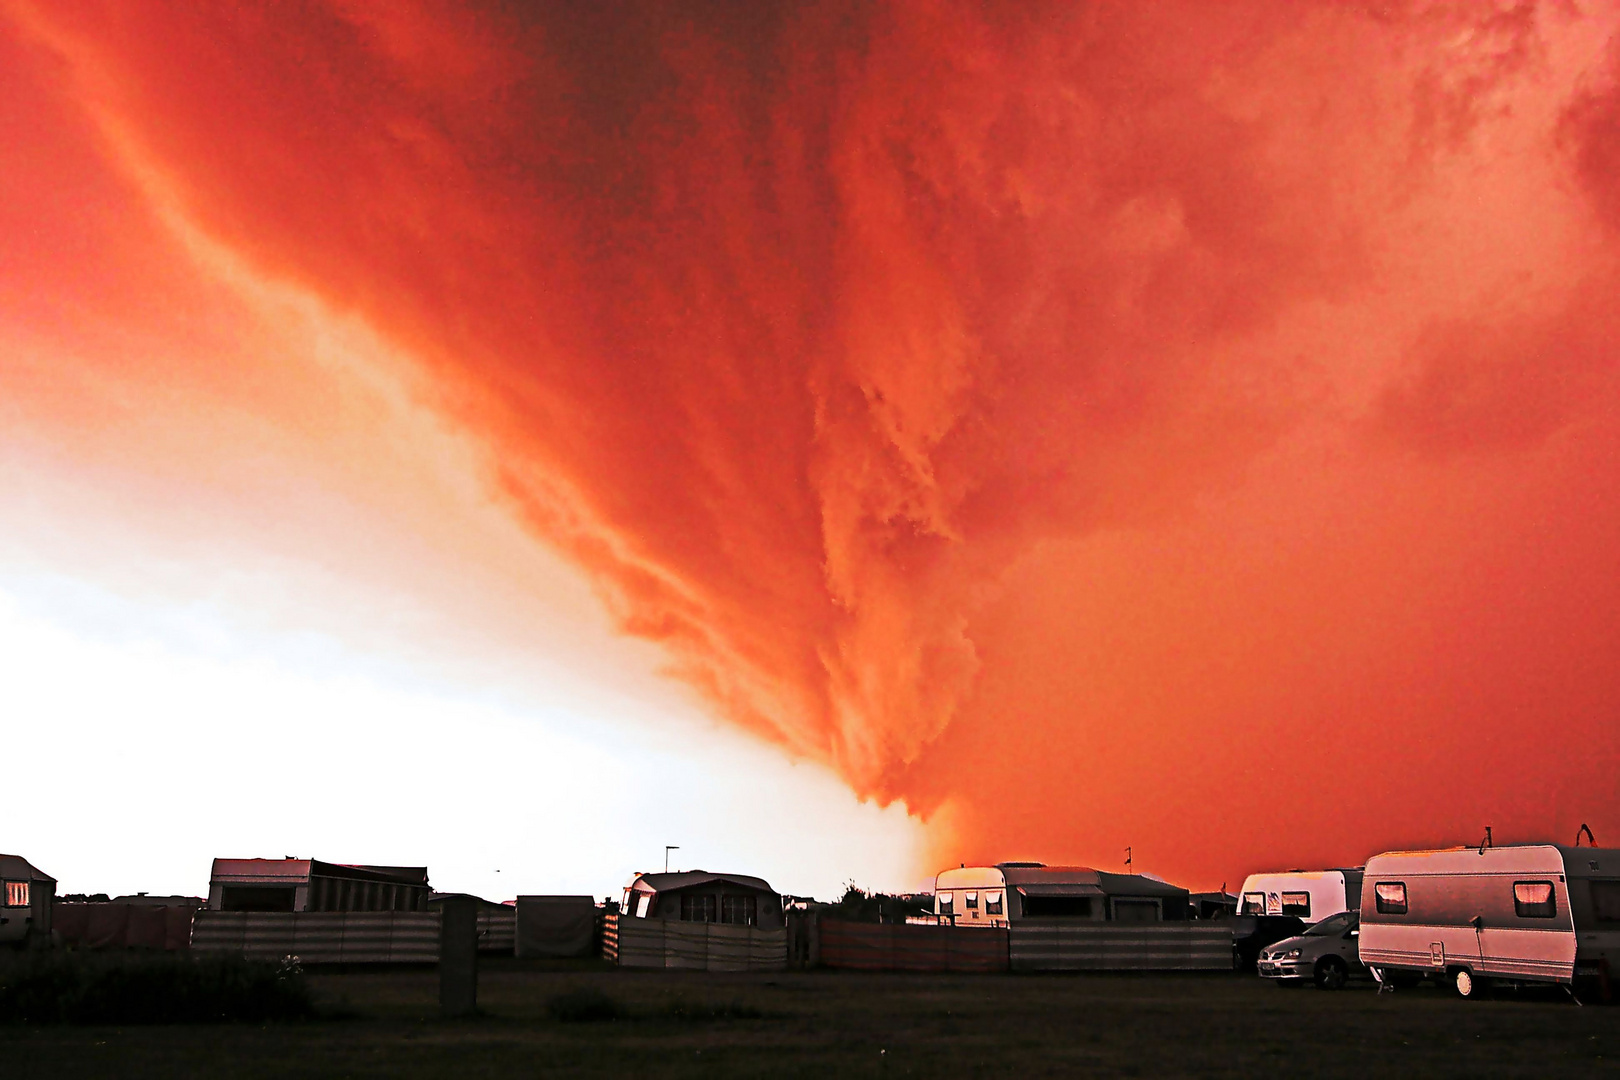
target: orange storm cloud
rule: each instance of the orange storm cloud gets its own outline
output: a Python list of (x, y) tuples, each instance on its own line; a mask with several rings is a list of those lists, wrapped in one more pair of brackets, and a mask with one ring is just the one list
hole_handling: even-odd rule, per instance
[[(1613, 662), (1620, 623), (1620, 313), (1620, 19), (1613, 5), (1536, 3), (776, 4), (322, 2), (234, 6), (9, 1), (13, 128), (26, 136), (27, 165), (0, 182), (85, 246), (28, 242), (34, 218), (9, 217), (0, 268), (5, 332), (76, 341), (68, 367), (18, 383), (34, 423), (66, 433), (99, 423), (72, 384), (93, 367), (97, 334), (137, 330), (161, 342), (209, 332), (116, 382), (179, 426), (204, 423), (189, 401), (279, 417), (292, 459), (319, 473), (331, 433), (298, 420), (312, 389), (295, 370), (231, 361), (275, 337), (176, 252), (172, 229), (191, 230), (249, 272), (373, 330), (411, 371), (412, 401), (486, 452), (465, 464), (533, 538), (581, 566), (624, 631), (659, 643), (673, 672), (746, 730), (836, 768), (859, 796), (903, 801), (936, 824), (936, 857), (956, 862), (1023, 855), (1109, 864), (1130, 843), (1141, 867), (1212, 883), (1262, 864), (1349, 863), (1387, 845), (1538, 836), (1620, 831), (1620, 675)], [(156, 437), (136, 430), (120, 443), (136, 476)], [(200, 488), (179, 500), (251, 502)]]

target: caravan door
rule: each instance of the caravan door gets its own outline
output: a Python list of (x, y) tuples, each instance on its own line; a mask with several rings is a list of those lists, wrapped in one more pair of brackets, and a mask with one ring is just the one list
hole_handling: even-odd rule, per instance
[(1478, 970), (1489, 975), (1546, 980), (1568, 981), (1573, 978), (1576, 947), (1567, 883), (1561, 875), (1538, 873), (1494, 875), (1488, 880), (1492, 895), (1474, 930), (1480, 954)]

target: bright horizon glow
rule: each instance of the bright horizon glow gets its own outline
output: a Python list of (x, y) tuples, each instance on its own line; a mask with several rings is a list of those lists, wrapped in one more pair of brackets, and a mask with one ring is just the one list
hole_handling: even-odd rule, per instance
[[(528, 892), (615, 895), (633, 871), (661, 868), (660, 836), (680, 845), (677, 865), (760, 874), (784, 892), (829, 897), (851, 876), (868, 885), (911, 888), (903, 869), (915, 859), (919, 826), (900, 809), (859, 805), (825, 769), (790, 764), (765, 747), (746, 744), (694, 713), (648, 721), (642, 704), (590, 687), (554, 687), (555, 697), (517, 704), (499, 688), (454, 687), (416, 674), (395, 660), (355, 654), (325, 634), (244, 632), (228, 614), (204, 603), (172, 607), (136, 603), (82, 583), (35, 574), (25, 581), (0, 578), (0, 649), (7, 658), (8, 759), (7, 804), (31, 809), (8, 823), (6, 843), (59, 879), (59, 892), (205, 894), (213, 857), (311, 857), (334, 861), (428, 866), (433, 888), (505, 899)], [(772, 844), (759, 844), (758, 821), (770, 821)]]

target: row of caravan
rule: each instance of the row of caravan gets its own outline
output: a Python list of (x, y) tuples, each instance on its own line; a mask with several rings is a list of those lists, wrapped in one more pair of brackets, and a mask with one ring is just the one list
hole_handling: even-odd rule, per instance
[[(1057, 919), (1102, 922), (1155, 923), (1208, 917), (1219, 912), (1234, 913), (1227, 894), (1196, 894), (1147, 874), (1111, 873), (1081, 866), (1049, 866), (1036, 862), (1004, 862), (989, 866), (964, 866), (939, 872), (934, 882), (932, 919), (958, 926), (1003, 927), (1027, 919)], [(1283, 916), (1309, 923), (1358, 907), (1361, 890), (1360, 868), (1250, 875), (1237, 899), (1236, 915)]]
[[(1620, 850), (1540, 844), (1384, 853), (1370, 858), (1363, 869), (1253, 876), (1245, 882), (1240, 911), (1250, 914), (1294, 915), (1317, 925), (1337, 912), (1346, 912), (1345, 951), (1383, 985), (1424, 976), (1446, 979), (1462, 997), (1471, 997), (1488, 982), (1569, 984), (1588, 976), (1608, 991), (1611, 967), (1620, 962)], [(1333, 943), (1306, 937), (1277, 943), (1261, 966), (1262, 973), (1280, 977), (1310, 977), (1309, 961), (1334, 967)]]
[[(1380, 983), (1392, 984), (1424, 976), (1446, 979), (1464, 997), (1489, 981), (1570, 983), (1587, 975), (1608, 990), (1610, 969), (1620, 964), (1620, 850), (1546, 844), (1490, 846), (1386, 853), (1371, 857), (1363, 867), (1250, 875), (1238, 896), (1238, 916), (1258, 916), (1263, 924), (1298, 921), (1322, 932), (1278, 942), (1269, 949), (1260, 972), (1282, 978), (1316, 978), (1319, 984), (1333, 985), (1350, 969), (1366, 968)], [(1162, 922), (1189, 918), (1187, 891), (1144, 875), (1110, 874), (1083, 867), (1050, 867), (1035, 863), (1004, 863), (991, 867), (963, 867), (942, 872), (936, 877), (933, 919), (959, 926), (1007, 926), (1024, 921)]]

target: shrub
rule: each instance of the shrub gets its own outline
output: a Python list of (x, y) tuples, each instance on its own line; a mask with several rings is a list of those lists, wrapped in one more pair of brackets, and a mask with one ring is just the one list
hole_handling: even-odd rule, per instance
[(197, 1023), (236, 1021), (258, 1022), (309, 1016), (313, 1011), (303, 974), (296, 961), (270, 962), (231, 957), (193, 957), (182, 955), (101, 955), (61, 952), (32, 954), (0, 970), (0, 1022), (95, 1024)]

